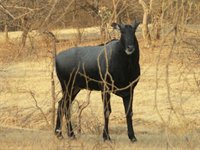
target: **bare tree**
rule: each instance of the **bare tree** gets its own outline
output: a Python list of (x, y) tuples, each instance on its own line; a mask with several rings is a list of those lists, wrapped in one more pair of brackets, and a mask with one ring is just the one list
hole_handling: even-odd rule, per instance
[(54, 129), (55, 121), (55, 112), (56, 114), (55, 109), (56, 111), (55, 107), (56, 101), (55, 84), (54, 73), (55, 68), (55, 64), (56, 50), (56, 42), (57, 40), (55, 36), (52, 32), (43, 32), (48, 35), (51, 40), (52, 45), (51, 58), (51, 64), (52, 62), (51, 69), (51, 87), (52, 103), (52, 126)]
[(148, 48), (151, 44), (151, 38), (149, 30), (148, 25), (149, 16), (151, 12), (153, 0), (150, 0), (150, 2), (149, 6), (143, 1), (145, 0), (139, 0), (139, 2), (142, 6), (144, 12), (143, 17), (143, 24), (142, 29), (143, 37), (145, 41), (145, 44)]

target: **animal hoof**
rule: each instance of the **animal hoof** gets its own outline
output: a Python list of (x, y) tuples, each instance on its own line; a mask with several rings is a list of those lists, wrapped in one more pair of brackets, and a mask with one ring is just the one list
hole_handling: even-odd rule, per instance
[(111, 142), (111, 140), (110, 136), (103, 136), (103, 138), (104, 142), (109, 141), (107, 142)]
[(104, 128), (103, 133), (103, 138), (104, 142), (107, 141), (111, 141), (111, 139), (109, 135), (108, 130), (107, 132)]
[(104, 142), (108, 142), (112, 143), (112, 141), (109, 137), (109, 139), (104, 139)]
[(60, 140), (64, 139), (63, 135), (60, 135), (56, 137), (59, 139)]
[(60, 138), (60, 140), (64, 138), (62, 134), (61, 130), (56, 130), (55, 132), (55, 136), (56, 135), (59, 140)]
[(72, 140), (76, 140), (76, 136), (74, 134), (73, 136), (69, 136), (69, 139)]
[(130, 139), (132, 143), (135, 143), (137, 140), (135, 136), (134, 138)]
[(72, 140), (76, 139), (76, 137), (74, 133), (75, 132), (70, 132), (69, 134), (68, 132), (68, 137)]

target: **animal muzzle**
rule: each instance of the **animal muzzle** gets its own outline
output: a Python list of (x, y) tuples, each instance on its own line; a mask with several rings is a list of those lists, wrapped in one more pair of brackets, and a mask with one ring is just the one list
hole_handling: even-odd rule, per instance
[(125, 51), (127, 55), (131, 55), (135, 50), (134, 46), (130, 45), (128, 46), (127, 47)]

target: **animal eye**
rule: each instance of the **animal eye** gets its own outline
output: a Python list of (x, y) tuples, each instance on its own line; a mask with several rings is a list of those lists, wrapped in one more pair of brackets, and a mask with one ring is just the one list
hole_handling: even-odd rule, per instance
[(121, 34), (124, 34), (125, 33), (122, 29), (121, 32)]

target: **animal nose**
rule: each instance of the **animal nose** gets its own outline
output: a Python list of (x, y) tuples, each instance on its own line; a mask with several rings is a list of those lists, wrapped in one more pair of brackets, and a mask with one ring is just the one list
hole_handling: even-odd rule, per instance
[(132, 50), (134, 48), (133, 45), (128, 45), (127, 49), (128, 47), (128, 50)]

